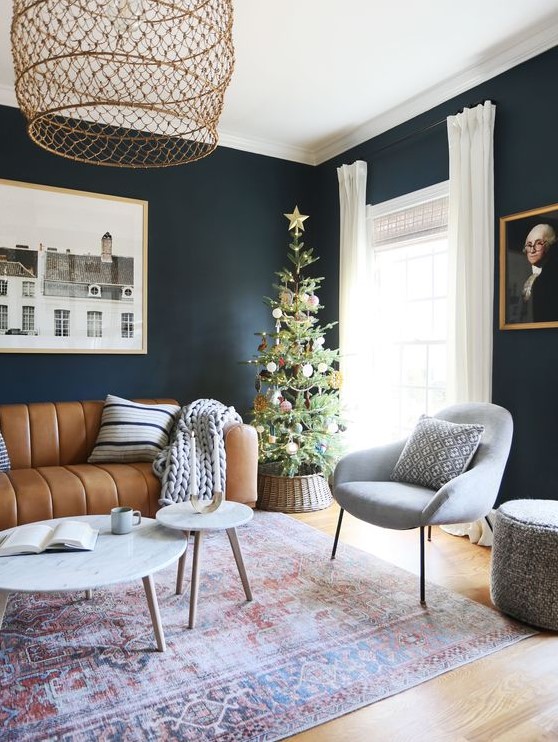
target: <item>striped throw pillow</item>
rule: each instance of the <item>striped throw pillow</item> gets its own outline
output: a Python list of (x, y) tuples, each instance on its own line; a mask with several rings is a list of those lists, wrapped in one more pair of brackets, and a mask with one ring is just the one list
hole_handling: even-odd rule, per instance
[(100, 429), (94, 449), (88, 459), (88, 463), (117, 463), (153, 461), (158, 453), (168, 444), (170, 431), (181, 407), (170, 404), (142, 404), (108, 394), (103, 410)]
[(11, 469), (11, 465), (7, 449), (4, 440), (0, 432), (0, 471), (7, 471)]

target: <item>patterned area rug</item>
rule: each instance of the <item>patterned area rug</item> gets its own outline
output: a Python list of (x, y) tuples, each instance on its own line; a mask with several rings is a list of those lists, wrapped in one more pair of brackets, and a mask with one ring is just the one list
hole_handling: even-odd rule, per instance
[(246, 602), (225, 533), (209, 534), (204, 543), (197, 627), (188, 631), (188, 595), (175, 596), (175, 566), (156, 574), (156, 585), (168, 649), (164, 655), (155, 651), (153, 634), (141, 582), (95, 592), (91, 602), (76, 594), (13, 596), (9, 602), (1, 638), (0, 669), (2, 687), (0, 705), (0, 739), (5, 740), (125, 741), (129, 740), (242, 741), (279, 740), (410, 687), (537, 633), (484, 606), (429, 584), (427, 609), (419, 605), (417, 577), (343, 544), (334, 562), (329, 560), (332, 538), (281, 514), (256, 512), (253, 522), (237, 529), (255, 600)]

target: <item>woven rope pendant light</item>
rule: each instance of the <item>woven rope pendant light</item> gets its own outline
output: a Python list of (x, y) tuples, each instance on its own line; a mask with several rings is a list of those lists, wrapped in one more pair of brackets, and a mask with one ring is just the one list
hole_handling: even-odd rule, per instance
[(11, 34), (17, 101), (26, 118), (30, 138), (46, 150), (74, 160), (100, 165), (149, 168), (176, 165), (206, 157), (217, 147), (217, 125), (222, 110), (224, 93), (230, 81), (234, 65), (232, 34), (232, 0), (15, 0)]

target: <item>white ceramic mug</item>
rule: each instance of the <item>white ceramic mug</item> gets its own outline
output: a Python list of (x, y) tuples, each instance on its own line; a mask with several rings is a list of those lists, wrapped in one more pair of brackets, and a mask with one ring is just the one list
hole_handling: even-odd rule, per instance
[[(120, 535), (130, 533), (134, 525), (139, 525), (141, 522), (141, 514), (139, 510), (134, 510), (130, 507), (125, 506), (123, 507), (116, 507), (111, 510), (111, 533)], [(135, 523), (133, 519), (137, 517), (137, 521)]]

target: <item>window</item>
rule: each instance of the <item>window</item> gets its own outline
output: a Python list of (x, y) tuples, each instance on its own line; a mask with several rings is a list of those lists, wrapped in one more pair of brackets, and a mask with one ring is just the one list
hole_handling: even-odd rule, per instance
[(22, 331), (30, 333), (34, 332), (35, 328), (35, 307), (31, 306), (22, 306)]
[(32, 281), (22, 281), (22, 297), (35, 297), (35, 283)]
[(66, 337), (70, 334), (69, 330), (70, 312), (69, 310), (56, 309), (58, 310), (54, 310), (54, 333), (56, 337)]
[(133, 296), (133, 287), (129, 286), (126, 286), (122, 288), (122, 298), (127, 299), (131, 299)]
[(122, 338), (134, 338), (134, 313), (122, 313), (121, 318), (121, 334)]
[(6, 296), (8, 292), (8, 283), (6, 279), (0, 279), (0, 296)]
[(101, 289), (99, 285), (94, 284), (89, 286), (88, 293), (89, 297), (95, 297), (97, 298), (101, 296)]
[(8, 305), (0, 305), (0, 330), (8, 330)]
[(445, 183), (369, 209), (371, 241), (374, 255), (372, 280), (373, 310), (372, 328), (374, 417), (377, 421), (376, 439), (392, 440), (407, 435), (414, 427), (421, 413), (432, 414), (444, 407), (446, 386), (447, 288), (447, 230), (448, 208), (447, 187)]
[(102, 313), (98, 311), (87, 311), (87, 337), (102, 337)]

